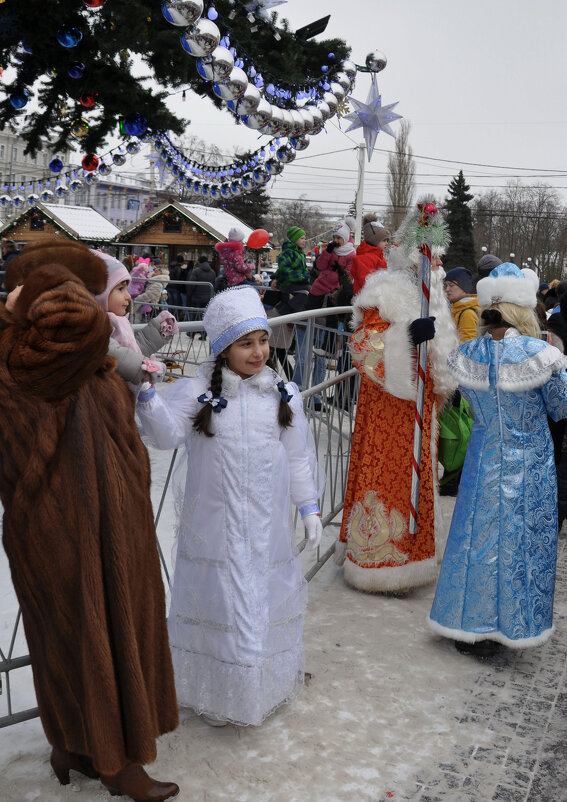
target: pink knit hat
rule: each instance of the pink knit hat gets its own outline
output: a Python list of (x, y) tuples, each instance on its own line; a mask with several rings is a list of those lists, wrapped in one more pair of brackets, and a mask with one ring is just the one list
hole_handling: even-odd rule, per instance
[(107, 313), (108, 311), (108, 298), (111, 291), (119, 284), (124, 281), (130, 283), (131, 275), (123, 264), (113, 257), (100, 251), (93, 252), (102, 259), (106, 265), (108, 275), (106, 288), (104, 292), (95, 296), (96, 300)]

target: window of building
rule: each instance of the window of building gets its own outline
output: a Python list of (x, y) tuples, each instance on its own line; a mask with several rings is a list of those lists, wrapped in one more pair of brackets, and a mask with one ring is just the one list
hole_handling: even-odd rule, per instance
[(1, 144), (3, 145), (0, 145), (0, 159), (3, 159), (5, 156), (5, 145)]
[(17, 149), (16, 147), (12, 147), (12, 159), (15, 161), (17, 161)]

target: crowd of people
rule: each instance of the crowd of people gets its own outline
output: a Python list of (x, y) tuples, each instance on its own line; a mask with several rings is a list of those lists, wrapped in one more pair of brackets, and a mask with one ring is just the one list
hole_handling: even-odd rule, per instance
[[(457, 650), (487, 657), (500, 647), (523, 648), (541, 645), (551, 636), (558, 528), (567, 513), (567, 357), (567, 281), (553, 287), (541, 284), (535, 274), (486, 253), (478, 264), (443, 270), (444, 222), (434, 203), (428, 201), (428, 231), (440, 233), (426, 251), (415, 233), (423, 221), (423, 202), (393, 235), (374, 214), (364, 215), (359, 247), (353, 218), (340, 220), (310, 266), (305, 255), (307, 231), (290, 225), (270, 286), (259, 289), (254, 266), (246, 261), (242, 232), (235, 228), (217, 249), (222, 282), (204, 254), (194, 266), (182, 254), (168, 268), (150, 254), (119, 260), (76, 243), (55, 241), (28, 245), (5, 263), (6, 302), (0, 309), (0, 361), (4, 458), (0, 470), (4, 546), (21, 609), (42, 723), (51, 748), (51, 764), (60, 783), (69, 784), (71, 770), (98, 779), (112, 793), (157, 802), (177, 796), (177, 783), (154, 780), (142, 767), (156, 758), (155, 738), (177, 727), (178, 705), (194, 709), (211, 727), (257, 725), (300, 692), (306, 675), (303, 633), (307, 591), (290, 523), (292, 503), (300, 511), (309, 548), (318, 548), (323, 531), (319, 502), (325, 486), (300, 391), (323, 380), (327, 361), (349, 337), (349, 357), (361, 376), (346, 495), (335, 556), (349, 585), (364, 592), (400, 595), (438, 581), (428, 624), (436, 635), (453, 640)], [(184, 459), (174, 478), (179, 520), (170, 609), (167, 615), (150, 500), (150, 464), (140, 434), (157, 449), (183, 449)], [(439, 419), (447, 409), (462, 409), (464, 398), (474, 420), (464, 462), (445, 482), (446, 491), (457, 495), (446, 547), (439, 501)], [(200, 310), (211, 353), (191, 377), (155, 389), (165, 370), (158, 353), (177, 332), (183, 307)], [(335, 316), (328, 315), (326, 331), (307, 344), (305, 326), (296, 326), (294, 363), (285, 362), (290, 343), (270, 342), (269, 316), (334, 307), (352, 306), (351, 330), (340, 334)], [(430, 267), (429, 309), (422, 306), (422, 269)], [(133, 321), (147, 324), (134, 332), (129, 312), (135, 301)], [(421, 452), (415, 450), (416, 426), (420, 427)]]

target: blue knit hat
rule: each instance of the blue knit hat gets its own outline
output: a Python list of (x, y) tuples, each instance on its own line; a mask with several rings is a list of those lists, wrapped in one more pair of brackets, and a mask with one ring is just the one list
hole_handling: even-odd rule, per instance
[(444, 279), (444, 282), (452, 282), (460, 287), (464, 292), (473, 294), (475, 291), (475, 282), (471, 271), (463, 267), (457, 267), (448, 271)]

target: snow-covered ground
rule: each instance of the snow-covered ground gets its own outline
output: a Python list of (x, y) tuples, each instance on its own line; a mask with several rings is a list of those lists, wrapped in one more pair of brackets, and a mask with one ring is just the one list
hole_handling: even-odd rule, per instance
[[(456, 770), (456, 755), (491, 755), (506, 742), (512, 743), (509, 731), (495, 732), (485, 719), (497, 705), (495, 694), (519, 710), (514, 695), (524, 696), (520, 677), (530, 678), (535, 667), (521, 654), (492, 666), (456, 653), (451, 643), (432, 636), (425, 627), (434, 587), (420, 589), (403, 598), (362, 594), (344, 585), (341, 569), (331, 559), (310, 582), (305, 635), (308, 671), (312, 676), (297, 701), (280, 709), (259, 728), (210, 728), (191, 711), (183, 710), (178, 730), (160, 740), (157, 760), (150, 770), (156, 778), (176, 780), (181, 787), (180, 802), (379, 802), (415, 799), (482, 802), (489, 799), (540, 800), (526, 795), (492, 796), (499, 781), (493, 764), (475, 762), (481, 768)], [(49, 766), (49, 750), (38, 718), (0, 730), (0, 802), (21, 802), (25, 800), (101, 802), (111, 798), (97, 781), (73, 775), (71, 786), (60, 787)], [(10, 584), (5, 556), (0, 554), (0, 648), (7, 648), (17, 607)], [(13, 683), (15, 709), (34, 705), (31, 675), (27, 669), (14, 672)], [(173, 511), (168, 499), (157, 531), (167, 560), (173, 544)], [(170, 453), (152, 453), (155, 505), (169, 466)], [(460, 789), (428, 795), (425, 786), (439, 781), (461, 783)], [(325, 532), (328, 545), (337, 536), (336, 526)], [(477, 782), (478, 789), (465, 794), (466, 781)], [(472, 699), (484, 713), (470, 715)], [(453, 499), (441, 499), (450, 515)], [(5, 714), (5, 695), (0, 698), (0, 716)], [(559, 615), (564, 626), (565, 599)]]

